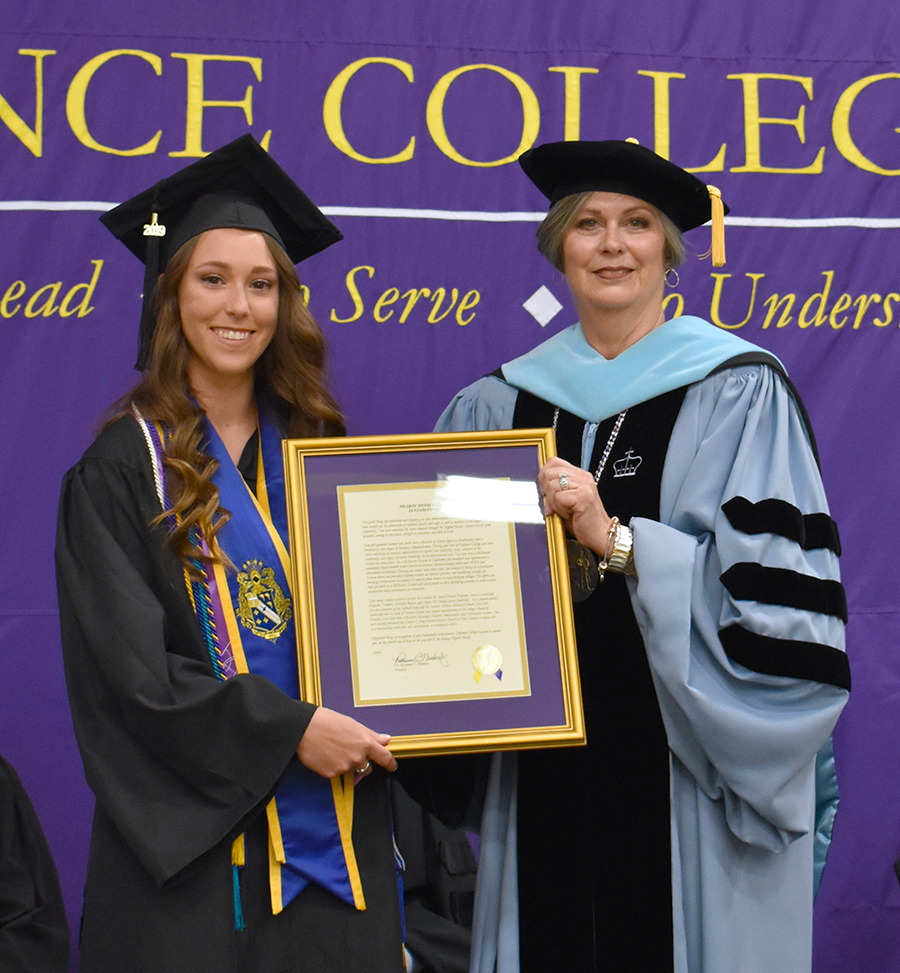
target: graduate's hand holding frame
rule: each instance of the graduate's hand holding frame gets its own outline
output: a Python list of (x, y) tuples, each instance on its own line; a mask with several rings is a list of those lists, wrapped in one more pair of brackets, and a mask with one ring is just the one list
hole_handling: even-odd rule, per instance
[(389, 734), (376, 733), (354, 719), (326, 707), (317, 707), (297, 748), (298, 757), (305, 766), (324, 777), (331, 778), (347, 773), (354, 773), (359, 778), (369, 773), (373, 762), (389, 771), (397, 770), (397, 762), (387, 747), (391, 738)]

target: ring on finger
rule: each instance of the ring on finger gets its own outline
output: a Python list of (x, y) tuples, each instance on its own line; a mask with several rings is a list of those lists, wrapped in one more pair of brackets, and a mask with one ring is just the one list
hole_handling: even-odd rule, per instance
[(567, 474), (564, 472), (560, 472), (558, 476), (560, 488), (562, 490), (567, 490), (569, 487), (569, 480)]
[(357, 769), (356, 773), (360, 775), (364, 774), (369, 770), (370, 766), (370, 761), (367, 759), (365, 765), (362, 767)]

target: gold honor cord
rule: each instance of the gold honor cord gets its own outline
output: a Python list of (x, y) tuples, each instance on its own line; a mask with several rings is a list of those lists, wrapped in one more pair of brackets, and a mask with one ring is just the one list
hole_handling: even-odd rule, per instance
[(366, 909), (366, 905), (354, 849), (352, 842), (352, 831), (354, 808), (354, 775), (349, 773), (331, 779), (332, 790), (343, 849), (356, 908), (361, 911)]
[(224, 565), (220, 562), (213, 562), (214, 574), (224, 615), (227, 633), (234, 659), (236, 671), (240, 674), (250, 673), (243, 647), (240, 632), (231, 597)]
[(269, 838), (268, 846), (269, 850), (269, 878), (272, 913), (277, 916), (283, 909), (281, 869), (286, 862), (279, 816), (277, 809), (276, 800), (273, 796), (266, 808)]

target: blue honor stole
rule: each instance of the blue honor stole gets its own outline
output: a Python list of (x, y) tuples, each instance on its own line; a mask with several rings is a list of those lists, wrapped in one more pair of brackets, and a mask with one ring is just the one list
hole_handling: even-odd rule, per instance
[[(299, 699), (299, 677), (290, 582), (290, 558), (284, 541), (288, 531), (280, 430), (260, 409), (256, 496), (248, 487), (211, 423), (206, 422), (208, 453), (220, 463), (212, 479), (219, 491), (219, 503), (233, 515), (216, 536), (237, 570), (228, 570), (220, 563), (194, 562), (204, 580), (194, 580), (185, 572), (188, 587), (216, 672), (223, 680), (245, 672), (265, 676), (292, 698)], [(353, 774), (327, 780), (294, 759), (285, 778), (267, 807), (270, 887), (273, 914), (277, 914), (312, 881), (360, 910), (366, 907), (351, 837), (353, 814)], [(137, 416), (154, 454), (158, 488), (164, 496), (162, 456), (168, 431)], [(244, 864), (243, 835), (234, 842), (231, 859), (236, 868)], [(196, 537), (200, 547), (208, 554), (205, 538)]]

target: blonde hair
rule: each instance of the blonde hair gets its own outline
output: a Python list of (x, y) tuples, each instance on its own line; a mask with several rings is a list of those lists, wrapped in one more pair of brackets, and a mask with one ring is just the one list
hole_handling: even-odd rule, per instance
[[(537, 248), (556, 270), (564, 272), (563, 248), (566, 235), (574, 224), (577, 217), (593, 194), (592, 190), (566, 196), (556, 202), (536, 230)], [(664, 254), (666, 270), (681, 266), (686, 261), (686, 250), (682, 233), (668, 216), (651, 204), (647, 203), (660, 220), (665, 239)]]
[[(219, 504), (219, 492), (212, 479), (219, 462), (201, 450), (205, 434), (204, 412), (193, 397), (188, 378), (190, 351), (182, 329), (178, 292), (200, 235), (186, 242), (169, 261), (157, 284), (154, 302), (155, 327), (146, 371), (135, 387), (114, 406), (115, 418), (129, 411), (132, 404), (149, 420), (161, 422), (171, 433), (163, 458), (167, 473), (167, 489), (171, 507), (157, 518), (158, 522), (174, 514), (178, 523), (168, 538), (176, 554), (188, 570), (196, 575), (195, 560), (230, 564), (215, 537), (232, 515)], [(269, 405), (285, 435), (292, 438), (345, 434), (345, 424), (338, 405), (328, 389), (325, 378), (327, 350), (325, 337), (306, 305), (295, 266), (279, 244), (266, 233), (262, 233), (277, 268), (279, 291), (278, 317), (274, 336), (255, 367), (255, 394)], [(202, 531), (212, 557), (207, 557), (194, 540), (194, 527)]]

